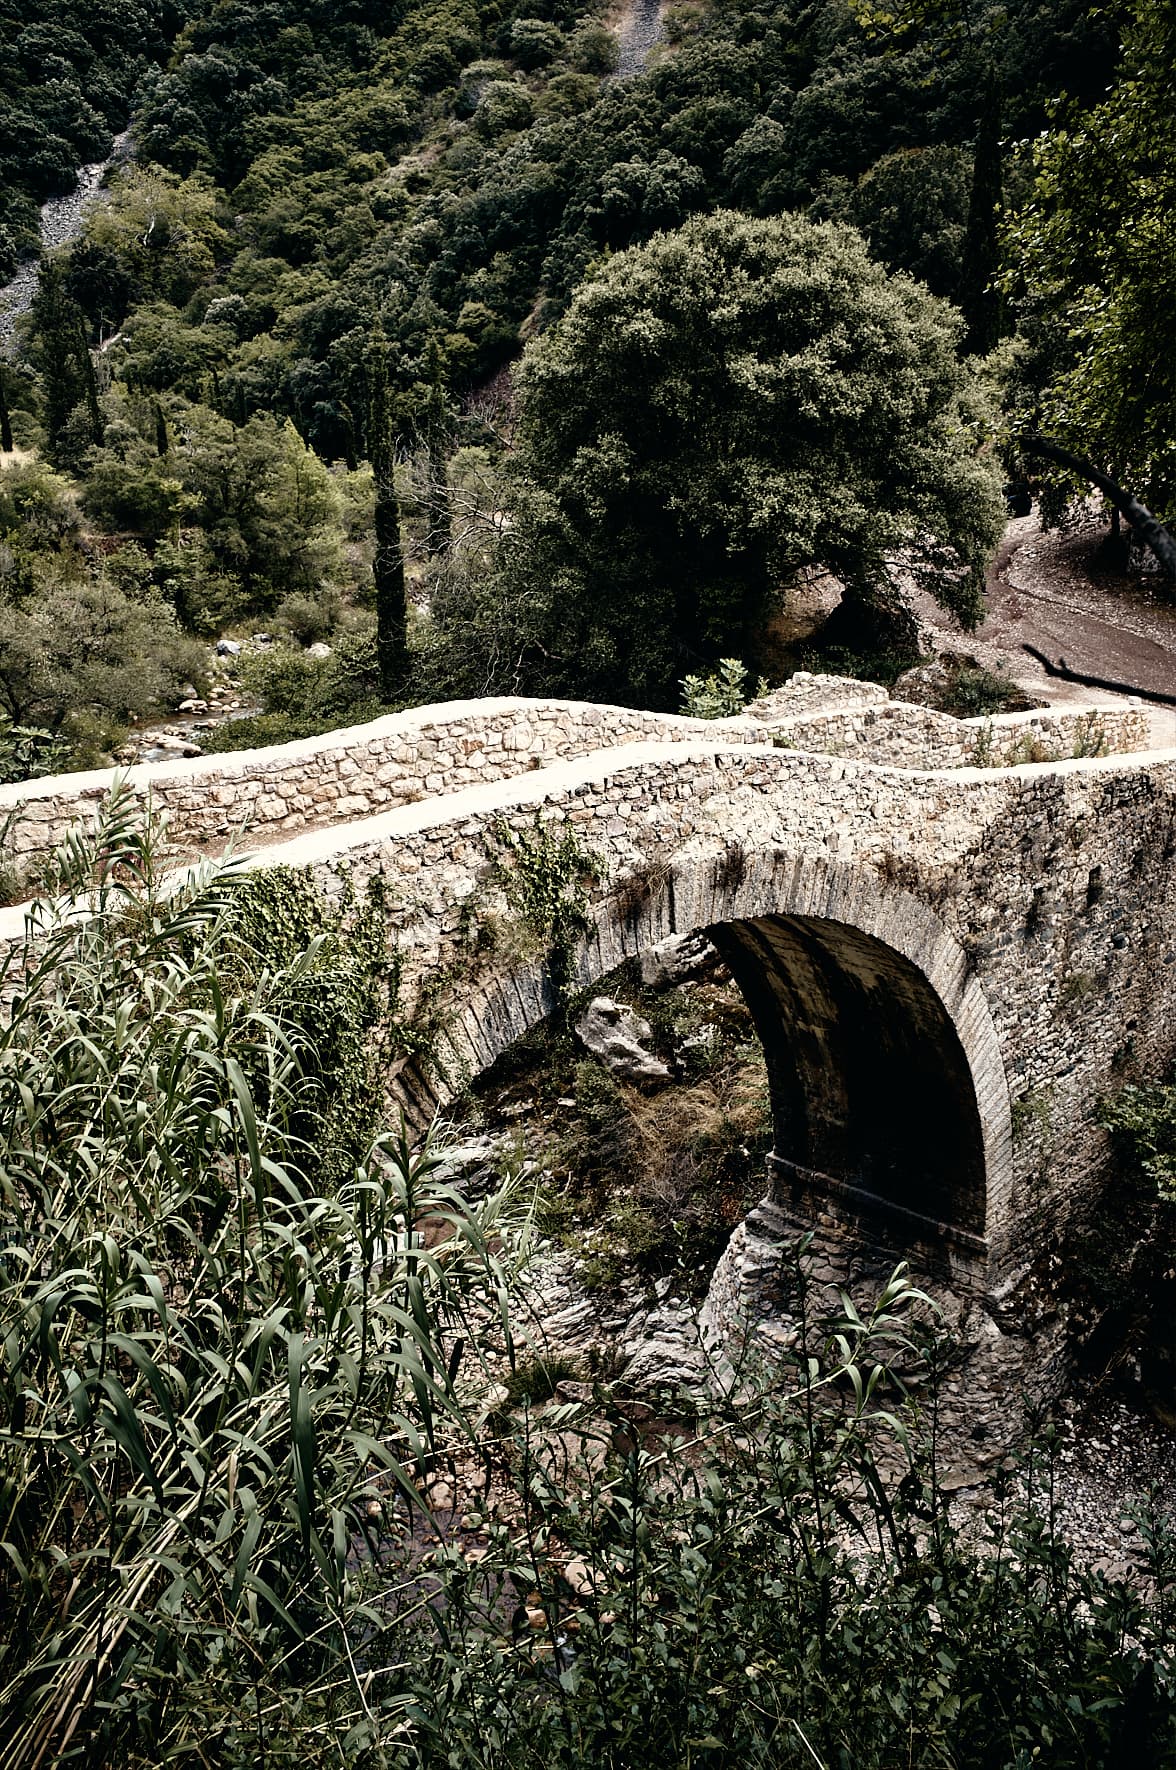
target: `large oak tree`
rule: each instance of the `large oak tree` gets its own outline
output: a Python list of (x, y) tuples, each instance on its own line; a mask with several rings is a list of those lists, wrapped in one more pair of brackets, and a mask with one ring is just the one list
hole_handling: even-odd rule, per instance
[(511, 565), (531, 651), (525, 678), (568, 693), (672, 705), (683, 672), (723, 655), (750, 655), (767, 608), (810, 566), (829, 569), (859, 603), (893, 609), (913, 575), (969, 626), (980, 614), (985, 562), (1003, 521), (994, 465), (982, 445), (983, 425), (969, 370), (958, 359), (959, 317), (910, 278), (888, 276), (852, 229), (790, 217), (760, 220), (719, 212), (613, 257), (579, 292), (562, 321), (529, 349), (519, 372), (518, 462), (523, 482)]

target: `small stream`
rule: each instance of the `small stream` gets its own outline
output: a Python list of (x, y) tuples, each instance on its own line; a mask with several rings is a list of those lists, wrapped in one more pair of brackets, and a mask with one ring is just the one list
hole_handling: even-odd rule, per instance
[[(80, 166), (74, 189), (66, 195), (48, 200), (40, 210), (41, 249), (48, 250), (69, 244), (80, 235), (87, 212), (94, 203), (105, 201), (107, 194), (103, 179), (109, 168), (132, 156), (131, 131), (127, 130), (115, 137), (110, 155), (102, 161)], [(12, 280), (0, 289), (0, 351), (11, 352), (17, 320), (29, 310), (36, 292), (40, 260), (31, 259), (20, 266)]]

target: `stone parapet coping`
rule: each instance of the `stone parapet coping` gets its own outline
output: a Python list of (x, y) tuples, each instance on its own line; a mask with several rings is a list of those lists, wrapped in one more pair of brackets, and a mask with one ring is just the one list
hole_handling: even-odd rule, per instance
[(234, 753), (60, 776), (0, 787), (0, 814), (8, 856), (19, 867), (52, 850), (79, 820), (87, 820), (117, 780), (167, 818), (169, 839), (180, 854), (218, 853), (231, 843), (282, 844), (302, 830), (334, 831), (419, 802), (450, 799), (473, 788), (556, 768), (575, 759), (645, 744), (755, 746), (766, 742), (804, 753), (844, 756), (878, 766), (908, 770), (984, 768), (1140, 749), (1146, 741), (1146, 715), (1132, 707), (1036, 712), (965, 721), (889, 698), (879, 685), (801, 674), (738, 717), (713, 721), (589, 703), (504, 697), (442, 703), (287, 744)]

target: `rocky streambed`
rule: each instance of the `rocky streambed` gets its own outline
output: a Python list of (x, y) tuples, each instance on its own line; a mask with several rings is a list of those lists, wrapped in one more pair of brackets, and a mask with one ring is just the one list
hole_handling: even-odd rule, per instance
[[(713, 952), (710, 964), (692, 952), (677, 977), (647, 957), (644, 980), (631, 965), (606, 983), (608, 995), (578, 1013), (565, 1033), (540, 1030), (530, 1049), (509, 1054), (477, 1087), (455, 1130), (454, 1181), (475, 1196), (507, 1172), (521, 1172), (536, 1189), (539, 1242), (516, 1308), (516, 1336), (529, 1355), (562, 1375), (554, 1402), (590, 1398), (596, 1382), (617, 1383), (658, 1419), (669, 1393), (706, 1384), (708, 1360), (703, 1307), (708, 1275), (731, 1229), (762, 1192), (764, 1121), (763, 1062), (741, 999)], [(1050, 1475), (1034, 1502), (1048, 1505), (1078, 1559), (1117, 1577), (1142, 1568), (1146, 1558), (1137, 1516), (1153, 1506), (1176, 1527), (1176, 1434), (1150, 1411), (1144, 1394), (1108, 1382), (1079, 1385), (1050, 1413)], [(945, 1459), (942, 1478), (962, 1522), (990, 1506), (1003, 1453), (993, 1444), (955, 1447)], [(645, 1061), (631, 1046), (645, 1044)]]
[[(104, 160), (79, 166), (75, 188), (61, 197), (52, 198), (41, 207), (40, 228), (42, 250), (47, 251), (69, 244), (79, 236), (87, 213), (93, 204), (106, 199), (105, 179), (111, 169), (131, 156), (133, 150), (129, 130), (115, 137), (110, 154)], [(0, 289), (0, 350), (10, 351), (18, 319), (29, 310), (37, 289), (39, 261), (32, 259), (21, 265), (13, 279)]]

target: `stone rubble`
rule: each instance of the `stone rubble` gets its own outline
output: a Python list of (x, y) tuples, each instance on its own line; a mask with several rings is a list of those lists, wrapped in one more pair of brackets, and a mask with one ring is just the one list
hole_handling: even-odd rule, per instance
[(659, 989), (675, 985), (685, 980), (714, 970), (719, 960), (711, 943), (703, 935), (684, 935), (670, 937), (644, 950), (640, 955), (641, 981), (647, 987)]

